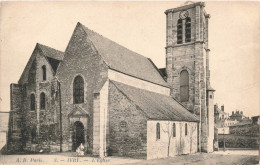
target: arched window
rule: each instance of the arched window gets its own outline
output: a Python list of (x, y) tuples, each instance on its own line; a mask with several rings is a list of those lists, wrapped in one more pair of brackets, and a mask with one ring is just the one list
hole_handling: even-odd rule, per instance
[(185, 136), (187, 136), (188, 132), (187, 123), (185, 123)]
[(189, 101), (189, 74), (187, 70), (183, 70), (182, 72), (181, 70), (180, 77), (180, 100), (181, 102), (185, 101)]
[(177, 124), (173, 123), (172, 132), (173, 130), (172, 135), (174, 137), (176, 137), (176, 125)]
[(74, 102), (75, 104), (84, 103), (84, 81), (82, 77), (81, 76), (77, 76), (74, 80), (73, 93)]
[(46, 79), (46, 66), (44, 64), (42, 67), (42, 76), (44, 82)]
[(177, 44), (181, 44), (182, 42), (182, 32), (183, 34), (182, 29), (182, 19), (179, 19), (177, 23)]
[(185, 42), (190, 42), (191, 40), (191, 18), (189, 17), (186, 18), (185, 27)]
[(158, 122), (156, 125), (156, 138), (157, 140), (160, 139), (160, 124)]
[(42, 92), (40, 95), (40, 109), (43, 110), (44, 110), (46, 106), (45, 107), (46, 102), (45, 93)]
[(33, 94), (31, 94), (30, 99), (31, 103), (30, 106), (31, 110), (35, 110), (35, 95)]

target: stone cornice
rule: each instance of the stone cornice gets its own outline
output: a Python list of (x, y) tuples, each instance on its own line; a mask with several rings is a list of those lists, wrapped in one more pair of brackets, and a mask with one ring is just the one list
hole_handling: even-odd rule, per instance
[(192, 4), (179, 7), (166, 10), (165, 13), (166, 14), (173, 12), (183, 11), (181, 10), (183, 10), (192, 8), (196, 6), (200, 6), (198, 5), (205, 7), (205, 3), (203, 2), (196, 2), (198, 3), (194, 3)]
[(191, 45), (197, 43), (205, 44), (204, 43), (206, 42), (202, 41), (194, 41), (196, 42), (185, 43), (183, 44), (171, 45), (166, 46), (165, 49), (169, 48), (170, 46), (172, 48), (177, 47)]

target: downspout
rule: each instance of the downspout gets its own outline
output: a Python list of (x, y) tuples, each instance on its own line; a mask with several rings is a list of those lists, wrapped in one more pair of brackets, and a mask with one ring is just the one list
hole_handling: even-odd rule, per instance
[[(202, 142), (201, 144), (202, 138), (202, 117), (201, 102), (201, 91), (199, 90), (199, 94), (200, 98), (199, 96), (200, 102), (200, 132), (199, 130), (200, 134), (199, 137), (200, 135), (200, 142), (199, 140), (200, 148), (200, 152), (201, 154), (202, 146)], [(200, 82), (200, 78), (201, 78), (199, 73), (199, 88), (200, 90), (201, 85)]]

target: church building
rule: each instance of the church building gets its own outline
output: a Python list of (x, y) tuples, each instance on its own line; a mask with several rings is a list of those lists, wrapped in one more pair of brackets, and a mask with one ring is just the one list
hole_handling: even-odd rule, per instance
[(10, 85), (11, 109), (9, 121), (8, 139), (7, 146), (9, 151), (15, 153), (28, 151), (33, 152), (64, 152), (69, 151), (74, 152), (81, 143), (85, 146), (86, 154), (102, 157), (109, 156), (124, 156), (128, 157), (141, 156), (150, 159), (193, 153), (200, 151), (207, 152), (213, 152), (214, 129), (214, 108), (213, 104), (214, 92), (210, 85), (208, 30), (208, 21), (211, 16), (204, 11), (205, 4), (200, 1), (165, 11), (167, 23), (166, 48), (166, 67), (159, 70), (151, 60), (122, 46), (78, 23), (64, 52), (37, 43), (27, 64), (18, 82)]

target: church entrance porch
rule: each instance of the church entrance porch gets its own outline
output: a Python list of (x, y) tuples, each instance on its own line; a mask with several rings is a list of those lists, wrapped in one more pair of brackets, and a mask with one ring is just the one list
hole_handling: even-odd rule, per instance
[(72, 151), (76, 151), (76, 150), (81, 143), (84, 145), (85, 141), (84, 134), (84, 124), (83, 126), (82, 122), (78, 121), (76, 121), (73, 126), (72, 144)]
[(77, 151), (76, 150), (80, 145), (82, 143), (86, 152), (89, 148), (89, 143), (87, 129), (88, 131), (88, 120), (89, 116), (86, 110), (85, 110), (81, 107), (76, 105), (72, 108), (74, 109), (70, 112), (68, 116), (70, 124), (70, 133), (69, 146), (69, 150), (73, 151)]

